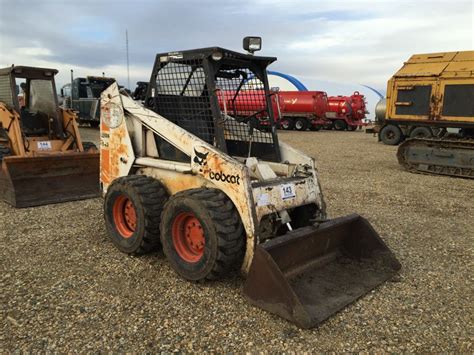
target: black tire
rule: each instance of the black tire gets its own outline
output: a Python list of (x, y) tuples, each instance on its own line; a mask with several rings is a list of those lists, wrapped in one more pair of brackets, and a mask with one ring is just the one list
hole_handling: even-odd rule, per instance
[(357, 130), (357, 126), (348, 125), (347, 128), (348, 131), (355, 131)]
[(323, 129), (326, 130), (332, 130), (334, 127), (334, 125), (332, 121), (331, 122), (323, 126)]
[(415, 127), (410, 133), (410, 138), (429, 138), (433, 137), (433, 133), (431, 129), (428, 127)]
[(295, 123), (293, 119), (289, 117), (284, 117), (286, 118), (282, 118), (280, 122), (280, 127), (285, 130), (293, 130), (294, 128)]
[(397, 145), (402, 141), (403, 137), (401, 129), (398, 126), (390, 124), (383, 127), (380, 132), (380, 138), (383, 143), (389, 145)]
[(100, 123), (100, 121), (90, 121), (90, 125), (92, 128), (96, 128), (99, 127)]
[(299, 117), (295, 119), (294, 124), (294, 129), (298, 131), (305, 131), (308, 129), (309, 123), (307, 119)]
[(336, 120), (334, 123), (334, 129), (337, 131), (342, 131), (346, 130), (347, 126), (347, 123), (343, 120)]
[[(159, 229), (163, 207), (168, 197), (167, 193), (160, 183), (156, 180), (150, 177), (137, 175), (117, 178), (108, 188), (104, 203), (104, 213), (107, 230), (110, 238), (117, 248), (123, 252), (137, 255), (146, 253), (158, 248), (160, 243), (160, 234)], [(131, 202), (136, 218), (135, 226), (126, 220), (127, 202)]]
[[(175, 271), (185, 279), (193, 281), (220, 279), (242, 263), (245, 245), (245, 232), (238, 213), (233, 204), (223, 192), (215, 189), (192, 189), (177, 194), (171, 197), (164, 207), (160, 228), (163, 251)], [(194, 238), (198, 234), (194, 244), (190, 238)]]
[(4, 157), (9, 156), (11, 155), (11, 151), (10, 148), (4, 145), (0, 145), (0, 162), (2, 161)]
[(94, 143), (87, 141), (82, 143), (84, 151), (86, 152), (92, 150), (96, 150), (96, 151), (98, 150), (97, 147)]

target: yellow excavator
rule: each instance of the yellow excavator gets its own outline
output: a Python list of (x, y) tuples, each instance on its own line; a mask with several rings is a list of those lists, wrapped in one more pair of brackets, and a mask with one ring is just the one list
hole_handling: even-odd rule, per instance
[[(0, 70), (0, 199), (18, 208), (90, 198), (99, 196), (99, 154), (97, 149), (92, 143), (82, 142), (76, 120), (76, 114), (71, 110), (59, 108), (54, 77), (58, 71), (53, 69), (19, 66), (12, 66)], [(19, 92), (20, 85), (23, 90)]]

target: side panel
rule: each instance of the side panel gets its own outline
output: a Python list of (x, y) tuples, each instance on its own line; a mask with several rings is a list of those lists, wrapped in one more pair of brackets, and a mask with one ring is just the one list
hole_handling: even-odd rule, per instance
[(100, 156), (100, 180), (103, 190), (103, 194), (105, 194), (110, 183), (115, 179), (119, 177), (128, 175), (135, 159), (132, 143), (129, 134), (121, 100), (117, 85), (113, 85), (103, 93), (106, 94), (102, 96), (101, 107)]
[(429, 79), (427, 80), (398, 80), (389, 82), (392, 86), (390, 92), (390, 97), (387, 97), (387, 119), (414, 121), (423, 120), (430, 120), (435, 117), (436, 111), (432, 97), (436, 97), (437, 83), (435, 79)]
[(441, 111), (440, 116), (442, 120), (451, 121), (464, 121), (474, 124), (474, 78), (463, 80), (450, 79), (441, 81), (440, 90), (443, 94)]

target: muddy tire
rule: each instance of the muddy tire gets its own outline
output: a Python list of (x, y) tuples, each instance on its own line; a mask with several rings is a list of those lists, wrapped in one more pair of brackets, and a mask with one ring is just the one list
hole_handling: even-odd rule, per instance
[(136, 175), (118, 178), (108, 188), (104, 203), (104, 213), (107, 230), (110, 238), (117, 248), (123, 252), (131, 254), (142, 254), (153, 251), (159, 247), (160, 241), (160, 233), (159, 228), (163, 207), (168, 197), (166, 191), (158, 181), (150, 177)]
[(245, 232), (238, 213), (233, 204), (224, 193), (214, 189), (192, 189), (177, 194), (171, 197), (164, 207), (160, 228), (163, 250), (173, 269), (185, 279), (196, 281), (206, 279), (210, 280), (222, 278), (241, 264), (245, 245)]
[(294, 124), (294, 126), (295, 130), (300, 131), (305, 131), (308, 129), (309, 123), (307, 119), (305, 118), (296, 118)]
[(383, 127), (380, 132), (380, 138), (383, 143), (389, 145), (397, 145), (402, 141), (403, 137), (401, 129), (398, 126), (390, 124)]
[(0, 145), (0, 162), (2, 161), (4, 157), (9, 156), (11, 155), (11, 151), (9, 147), (2, 145)]
[(334, 129), (337, 131), (342, 131), (346, 130), (347, 126), (347, 123), (343, 120), (336, 120), (334, 123)]
[(430, 128), (426, 127), (415, 127), (410, 133), (410, 138), (429, 138), (433, 137), (433, 133)]
[(93, 151), (98, 151), (97, 147), (94, 143), (90, 142), (86, 142), (88, 141), (81, 143), (83, 144), (83, 148), (85, 152), (92, 150)]
[(285, 130), (293, 130), (294, 128), (295, 123), (293, 119), (288, 117), (289, 118), (282, 118), (280, 122), (280, 127)]

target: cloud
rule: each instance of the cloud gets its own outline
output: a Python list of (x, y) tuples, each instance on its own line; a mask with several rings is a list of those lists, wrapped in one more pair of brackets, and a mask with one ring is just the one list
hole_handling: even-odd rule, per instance
[(473, 1), (326, 1), (299, 0), (181, 1), (162, 0), (156, 1), (93, 1), (89, 0), (61, 2), (49, 0), (44, 1), (0, 0), (0, 67), (16, 64), (45, 66), (59, 69), (58, 81), (61, 85), (69, 80), (69, 70), (74, 68), (76, 75), (99, 75), (103, 72), (111, 76), (116, 76), (121, 84), (127, 84), (125, 29), (129, 29), (130, 73), (132, 86), (137, 80), (148, 80), (156, 53), (217, 45), (240, 51), (242, 38), (246, 35), (261, 35), (263, 39), (262, 55), (278, 56), (278, 61), (272, 65), (272, 69), (294, 74), (305, 82), (325, 82), (362, 83), (383, 89), (389, 77), (414, 53), (465, 50), (473, 49)]

